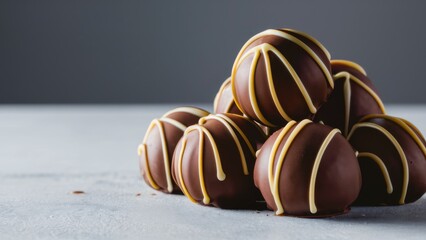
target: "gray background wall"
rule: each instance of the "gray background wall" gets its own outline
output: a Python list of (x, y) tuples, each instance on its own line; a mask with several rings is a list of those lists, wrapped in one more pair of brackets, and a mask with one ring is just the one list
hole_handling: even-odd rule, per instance
[(250, 36), (267, 28), (289, 27), (308, 32), (322, 42), (332, 53), (333, 58), (342, 58), (354, 60), (364, 66), (379, 90), (384, 102), (411, 103), (426, 103), (425, 87), (426, 51), (426, 1), (348, 1), (339, 0), (317, 1), (136, 1), (121, 1), (91, 0), (78, 1), (44, 0), (32, 1), (0, 0), (0, 103), (136, 103), (159, 102), (208, 102), (212, 100), (222, 81), (229, 75), (235, 56), (242, 45)]

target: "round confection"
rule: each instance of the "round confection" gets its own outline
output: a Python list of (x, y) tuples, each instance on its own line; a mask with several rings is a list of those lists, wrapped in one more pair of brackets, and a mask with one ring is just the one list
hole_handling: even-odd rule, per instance
[(168, 193), (179, 193), (180, 190), (172, 179), (170, 170), (171, 166), (172, 155), (177, 143), (182, 136), (187, 126), (192, 125), (197, 123), (201, 117), (207, 116), (210, 113), (200, 108), (190, 107), (180, 107), (166, 113), (160, 118), (152, 121), (147, 130), (142, 142), (138, 148), (139, 162), (141, 174), (146, 183), (153, 188)]
[(323, 45), (309, 35), (290, 29), (271, 29), (260, 33), (249, 39), (240, 51), (234, 63), (231, 78), (232, 89), (235, 102), (241, 111), (249, 117), (269, 127), (282, 127), (289, 121), (310, 118), (317, 112), (318, 107), (325, 102), (333, 87), (334, 83), (332, 78), (329, 59), (330, 55)]
[(269, 208), (275, 211), (276, 215), (288, 215), (306, 217), (325, 217), (344, 213), (349, 210), (349, 206), (357, 197), (361, 187), (361, 174), (354, 150), (348, 142), (341, 134), (339, 130), (307, 120), (303, 120), (300, 122), (290, 121), (286, 126), (272, 135), (264, 144), (258, 153), (254, 173), (255, 185), (259, 188)]
[(373, 84), (369, 79), (364, 69), (359, 65), (353, 62), (345, 60), (331, 60), (331, 66), (334, 77), (335, 86), (333, 91), (327, 101), (318, 111), (315, 117), (315, 121), (321, 121), (325, 124), (341, 130), (344, 136), (347, 136), (352, 126), (363, 117), (369, 114), (384, 114), (385, 110), (384, 106)]
[[(244, 115), (239, 109), (236, 104), (233, 98), (231, 84), (231, 78), (228, 78), (222, 85), (219, 90), (215, 97), (213, 107), (214, 105), (214, 112), (215, 114), (226, 113), (231, 113), (239, 115)], [(276, 128), (266, 126), (260, 123), (255, 122), (259, 125), (266, 135), (266, 136), (270, 136), (273, 132), (279, 129), (279, 128), (274, 127)]]
[(398, 205), (413, 202), (420, 198), (426, 192), (426, 154), (425, 141), (419, 130), (412, 124), (406, 120), (399, 118), (386, 115), (368, 115), (362, 119), (359, 123), (355, 124), (348, 136), (348, 140), (358, 152), (358, 159), (362, 174), (363, 183), (360, 195), (354, 204), (361, 205)]
[(253, 171), (255, 160), (255, 152), (265, 140), (266, 138), (262, 131), (256, 124), (245, 117), (233, 114), (219, 114), (208, 116), (200, 119), (199, 124), (188, 127), (176, 148), (173, 157), (172, 169), (173, 177), (183, 192), (191, 201), (204, 205), (210, 205), (222, 208), (229, 208), (233, 209), (254, 207), (255, 204), (261, 197), (253, 182)]
[(233, 113), (239, 115), (243, 115), (243, 114), (238, 108), (234, 101), (232, 93), (231, 83), (231, 79), (230, 77), (224, 81), (215, 97), (214, 102), (214, 113), (218, 114), (221, 113)]

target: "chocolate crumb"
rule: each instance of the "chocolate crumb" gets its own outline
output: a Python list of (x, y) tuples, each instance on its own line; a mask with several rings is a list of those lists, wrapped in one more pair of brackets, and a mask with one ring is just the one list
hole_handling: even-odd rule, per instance
[(85, 194), (85, 192), (80, 190), (75, 190), (77, 191), (73, 191), (72, 194)]
[(136, 196), (141, 196), (141, 193), (137, 193)]

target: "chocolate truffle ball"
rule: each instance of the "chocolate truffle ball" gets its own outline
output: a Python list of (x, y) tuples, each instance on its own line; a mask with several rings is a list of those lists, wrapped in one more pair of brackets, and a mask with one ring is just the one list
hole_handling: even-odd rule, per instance
[(258, 153), (254, 173), (255, 185), (259, 188), (269, 208), (275, 211), (276, 215), (289, 215), (307, 217), (325, 217), (344, 213), (349, 210), (349, 206), (357, 197), (361, 187), (361, 172), (354, 151), (346, 139), (341, 135), (339, 130), (307, 120), (299, 122), (291, 121), (283, 128), (272, 135), (264, 144)]
[(384, 115), (368, 115), (362, 119), (359, 123), (355, 124), (348, 136), (348, 140), (358, 152), (358, 159), (361, 170), (363, 182), (361, 192), (355, 203), (359, 205), (396, 205), (408, 203), (415, 201), (421, 197), (426, 191), (426, 154), (425, 141), (419, 130), (412, 124), (406, 120), (400, 118)]
[[(228, 78), (222, 85), (214, 100), (214, 113), (218, 114), (221, 113), (233, 113), (239, 115), (244, 115), (238, 108), (233, 98), (231, 84), (231, 78)], [(260, 123), (256, 122), (261, 128), (267, 136), (269, 136), (274, 132), (280, 128), (274, 127), (276, 128), (268, 127)]]
[(219, 90), (214, 100), (214, 113), (218, 114), (219, 113), (233, 113), (239, 115), (243, 115), (243, 114), (238, 108), (234, 101), (232, 93), (231, 82), (231, 78), (229, 78), (224, 81)]
[(179, 193), (180, 189), (175, 184), (172, 179), (170, 170), (172, 157), (173, 152), (177, 143), (182, 136), (187, 126), (197, 123), (201, 117), (207, 116), (210, 113), (205, 110), (193, 107), (180, 107), (166, 113), (159, 119), (154, 119), (149, 126), (144, 137), (142, 142), (138, 148), (139, 161), (141, 174), (146, 183), (153, 188), (168, 193)]
[(249, 39), (239, 52), (232, 69), (231, 81), (234, 99), (240, 110), (249, 117), (269, 127), (282, 127), (289, 121), (310, 118), (316, 113), (318, 108), (325, 102), (332, 89), (334, 84), (331, 73), (328, 50), (314, 38), (304, 33), (289, 29), (271, 29), (260, 33)]
[(187, 128), (182, 138), (179, 142), (174, 152), (172, 168), (173, 172), (173, 177), (185, 195), (193, 202), (205, 205), (210, 205), (222, 208), (248, 208), (253, 206), (256, 202), (261, 197), (253, 182), (253, 171), (255, 160), (255, 151), (265, 141), (265, 136), (261, 129), (253, 122), (242, 116), (231, 114), (219, 114), (208, 116), (200, 119), (199, 125), (194, 125)]
[(353, 125), (366, 115), (371, 114), (381, 114), (385, 113), (385, 108), (373, 84), (369, 79), (364, 69), (356, 63), (345, 60), (332, 60), (331, 63), (332, 72), (334, 75), (335, 86), (333, 91), (327, 101), (318, 111), (315, 117), (315, 121), (321, 121), (325, 124), (341, 130), (344, 136), (348, 134)]

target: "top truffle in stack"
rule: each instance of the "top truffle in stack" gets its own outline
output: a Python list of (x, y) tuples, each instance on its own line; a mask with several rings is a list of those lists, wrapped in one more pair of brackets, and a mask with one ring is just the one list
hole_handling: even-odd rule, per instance
[(271, 29), (260, 33), (251, 38), (241, 49), (233, 65), (231, 81), (234, 99), (240, 110), (249, 117), (269, 127), (284, 126), (289, 120), (300, 120), (312, 117), (320, 106), (325, 102), (334, 85), (331, 74), (330, 61), (330, 55), (323, 45), (309, 35), (290, 29)]

